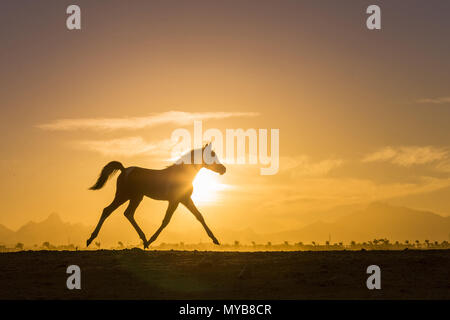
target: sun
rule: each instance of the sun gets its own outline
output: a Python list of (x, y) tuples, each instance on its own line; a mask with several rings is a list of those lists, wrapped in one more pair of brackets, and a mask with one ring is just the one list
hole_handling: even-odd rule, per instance
[(219, 175), (209, 170), (202, 168), (198, 173), (196, 177), (193, 182), (194, 191), (191, 197), (194, 201), (206, 203), (210, 202), (214, 202), (218, 200), (219, 196), (219, 191), (226, 189), (226, 185), (220, 183), (218, 179)]

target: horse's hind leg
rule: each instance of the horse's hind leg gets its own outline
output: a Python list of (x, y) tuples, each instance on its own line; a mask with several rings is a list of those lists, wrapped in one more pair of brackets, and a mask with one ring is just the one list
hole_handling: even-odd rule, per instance
[(125, 211), (124, 214), (125, 216), (130, 222), (137, 232), (139, 236), (142, 240), (144, 245), (144, 248), (148, 247), (144, 232), (141, 230), (134, 218), (134, 215), (137, 208), (141, 202), (143, 198), (142, 196), (138, 196), (140, 197), (132, 198), (130, 201), (129, 205)]
[(110, 205), (104, 208), (102, 214), (96, 227), (90, 237), (86, 243), (88, 247), (92, 241), (96, 238), (105, 220), (109, 217), (111, 213), (115, 210), (127, 200), (126, 198), (123, 198), (117, 195), (116, 196), (115, 198)]

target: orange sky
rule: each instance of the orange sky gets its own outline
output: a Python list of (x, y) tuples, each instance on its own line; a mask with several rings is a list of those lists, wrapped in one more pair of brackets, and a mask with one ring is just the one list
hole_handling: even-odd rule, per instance
[[(367, 203), (380, 200), (450, 215), (450, 158), (448, 121), (450, 117), (450, 57), (448, 2), (435, 1), (428, 7), (395, 3), (383, 4), (383, 30), (376, 32), (365, 30), (365, 1), (349, 1), (343, 4), (330, 1), (248, 1), (141, 1), (123, 2), (79, 1), (83, 19), (81, 31), (66, 31), (65, 26), (65, 1), (22, 2), (21, 7), (14, 1), (2, 1), (0, 8), (0, 50), (1, 150), (0, 166), (2, 171), (0, 223), (15, 229), (29, 220), (42, 220), (51, 212), (58, 212), (65, 220), (94, 225), (102, 209), (113, 198), (114, 182), (99, 192), (87, 191), (103, 166), (113, 159), (124, 164), (163, 169), (171, 152), (164, 143), (176, 128), (194, 129), (192, 123), (179, 123), (175, 116), (164, 123), (135, 127), (136, 118), (154, 119), (173, 110), (191, 115), (218, 114), (217, 118), (204, 119), (203, 128), (259, 128), (280, 130), (280, 172), (273, 176), (259, 176), (259, 166), (230, 165), (226, 175), (214, 178), (216, 188), (214, 201), (199, 201), (199, 207), (210, 225), (233, 229), (251, 228), (263, 232), (288, 229), (315, 221), (319, 213), (336, 207)], [(166, 204), (146, 199), (137, 212), (137, 219), (147, 220), (157, 227), (163, 216)], [(185, 209), (178, 209), (170, 228), (176, 230), (196, 223)], [(119, 128), (105, 128), (98, 124), (103, 123), (128, 123)], [(221, 112), (229, 113), (230, 117), (220, 117)], [(235, 113), (254, 113), (252, 117)]]

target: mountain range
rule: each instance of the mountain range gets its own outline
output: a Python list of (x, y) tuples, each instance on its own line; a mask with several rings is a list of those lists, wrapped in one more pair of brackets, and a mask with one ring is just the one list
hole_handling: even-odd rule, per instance
[[(373, 203), (364, 209), (340, 217), (333, 222), (327, 222), (317, 221), (301, 228), (271, 233), (257, 233), (249, 228), (242, 230), (235, 230), (217, 229), (216, 235), (225, 243), (231, 243), (236, 240), (242, 243), (249, 243), (253, 241), (260, 243), (265, 243), (269, 241), (276, 243), (285, 241), (309, 243), (313, 241), (322, 243), (328, 240), (347, 243), (351, 241), (363, 242), (375, 239), (386, 238), (392, 241), (422, 241), (426, 240), (437, 241), (450, 240), (450, 217), (444, 217), (429, 211), (422, 211), (380, 203)], [(74, 224), (62, 221), (58, 214), (52, 213), (42, 222), (28, 222), (16, 231), (14, 231), (0, 224), (0, 244), (11, 246), (19, 242), (24, 243), (26, 247), (31, 247), (36, 244), (41, 245), (45, 240), (55, 245), (68, 244), (70, 243), (82, 247), (93, 228), (79, 223)], [(103, 228), (98, 239), (104, 246), (117, 246), (118, 240), (126, 244), (138, 244), (139, 240), (134, 231), (127, 223), (112, 223)], [(177, 233), (166, 230), (163, 238), (168, 242), (174, 243), (182, 241), (186, 243), (198, 242), (199, 238), (205, 239), (203, 234), (199, 235), (193, 235), (188, 232), (181, 232)]]
[(329, 240), (331, 237), (331, 242), (342, 242), (346, 243), (354, 240), (361, 242), (375, 239), (386, 238), (391, 241), (398, 241), (403, 242), (406, 240), (413, 241), (418, 240), (423, 241), (427, 239), (431, 241), (437, 241), (450, 240), (450, 217), (444, 217), (429, 211), (423, 211), (389, 205), (381, 203), (372, 203), (366, 208), (342, 217), (331, 223), (327, 223), (318, 221), (299, 229), (271, 234), (269, 238), (279, 241), (284, 238), (293, 241), (312, 241), (321, 242)]

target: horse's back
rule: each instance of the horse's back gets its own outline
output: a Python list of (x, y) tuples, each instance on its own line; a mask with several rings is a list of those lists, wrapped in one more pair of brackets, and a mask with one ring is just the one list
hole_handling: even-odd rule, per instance
[(167, 192), (168, 177), (164, 170), (142, 168), (140, 167), (127, 167), (119, 177), (118, 186), (120, 188), (126, 193), (131, 195), (140, 196), (144, 195), (156, 199), (164, 199), (164, 197)]

